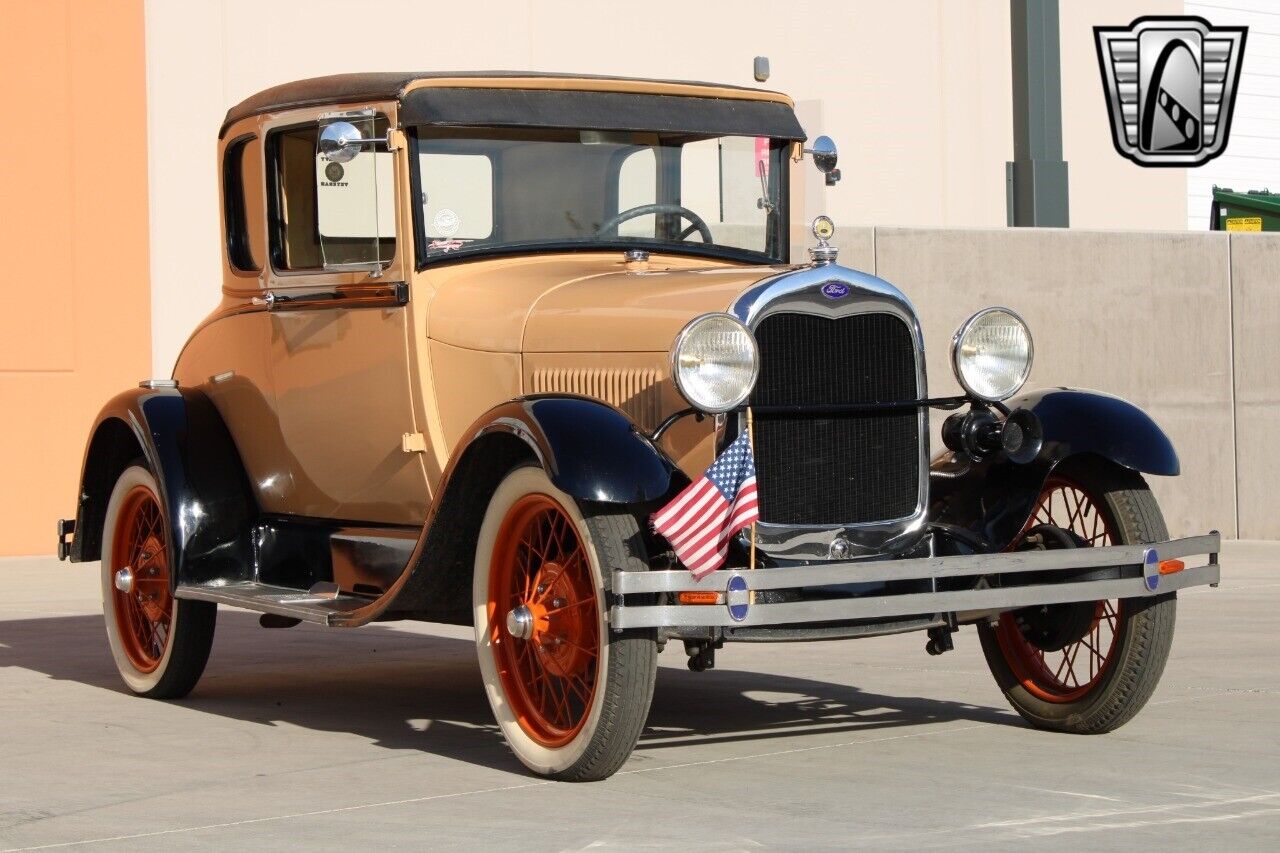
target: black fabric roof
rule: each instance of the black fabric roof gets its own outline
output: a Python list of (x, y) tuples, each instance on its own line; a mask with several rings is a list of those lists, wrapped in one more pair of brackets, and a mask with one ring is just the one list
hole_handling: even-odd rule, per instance
[[(567, 90), (502, 89), (499, 82), (492, 88), (421, 88), (410, 92), (404, 103), (404, 122), (459, 125), (572, 127), (624, 130), (676, 130), (713, 133), (754, 133), (792, 139), (805, 138), (790, 106), (777, 102), (708, 97)], [(334, 75), (295, 81), (261, 91), (229, 109), (221, 131), (238, 120), (261, 112), (342, 102), (400, 98), (406, 86), (415, 80), (446, 78), (523, 78), (532, 77), (635, 81), (639, 78), (516, 71), (484, 71), (476, 72), (376, 72)], [(679, 81), (645, 81), (755, 91), (746, 87)]]

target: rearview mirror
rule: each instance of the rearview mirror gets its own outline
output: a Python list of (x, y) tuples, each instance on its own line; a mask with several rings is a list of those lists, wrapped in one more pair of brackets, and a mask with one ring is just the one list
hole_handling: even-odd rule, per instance
[(810, 154), (817, 169), (825, 174), (830, 174), (836, 171), (837, 161), (837, 147), (830, 137), (823, 135), (815, 139), (811, 148), (805, 149), (805, 153)]
[(354, 124), (344, 121), (338, 121), (323, 127), (318, 144), (319, 153), (330, 161), (342, 164), (350, 162), (361, 152), (364, 142), (361, 132)]

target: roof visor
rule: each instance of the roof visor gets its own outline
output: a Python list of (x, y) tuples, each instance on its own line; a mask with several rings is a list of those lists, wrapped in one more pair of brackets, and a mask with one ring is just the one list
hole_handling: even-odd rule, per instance
[(741, 99), (596, 91), (477, 88), (424, 87), (404, 93), (400, 116), (401, 124), (479, 127), (526, 127), (772, 137), (777, 139), (802, 140), (806, 137), (791, 108), (784, 103)]

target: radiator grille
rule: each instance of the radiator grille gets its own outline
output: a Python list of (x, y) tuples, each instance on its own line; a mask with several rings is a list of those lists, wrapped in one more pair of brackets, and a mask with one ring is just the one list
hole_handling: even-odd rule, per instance
[(532, 393), (561, 393), (582, 395), (602, 400), (622, 410), (644, 429), (652, 431), (659, 424), (661, 406), (660, 371), (651, 368), (544, 368), (534, 370), (532, 377)]
[[(797, 525), (833, 525), (884, 521), (912, 515), (918, 505), (920, 468), (918, 410), (911, 408), (875, 413), (828, 416), (755, 414), (754, 438), (762, 522)], [(897, 316), (880, 312), (833, 319), (804, 314), (782, 313), (766, 317), (754, 331), (761, 351), (761, 373), (752, 397), (753, 406), (811, 406), (912, 400), (918, 396), (915, 347), (909, 327)]]

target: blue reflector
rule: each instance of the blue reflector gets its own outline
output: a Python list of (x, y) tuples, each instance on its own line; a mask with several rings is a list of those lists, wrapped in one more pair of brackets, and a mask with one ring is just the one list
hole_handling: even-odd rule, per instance
[(749, 609), (750, 595), (746, 579), (740, 575), (734, 575), (728, 580), (726, 592), (726, 602), (731, 619), (735, 621), (743, 621), (746, 617)]
[(1153, 549), (1147, 549), (1144, 555), (1144, 563), (1143, 567), (1144, 581), (1148, 590), (1152, 591), (1156, 590), (1160, 582), (1159, 565), (1160, 560), (1157, 552)]

